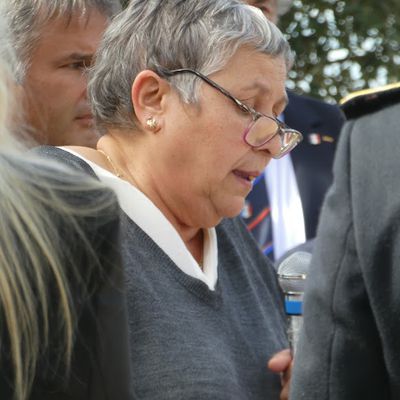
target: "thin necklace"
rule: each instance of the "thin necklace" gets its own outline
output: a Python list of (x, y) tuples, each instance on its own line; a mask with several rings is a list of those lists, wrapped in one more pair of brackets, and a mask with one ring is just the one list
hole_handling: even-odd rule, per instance
[(108, 162), (111, 166), (113, 170), (114, 174), (115, 175), (119, 178), (123, 178), (124, 176), (119, 170), (116, 166), (112, 159), (111, 158), (107, 153), (100, 149), (97, 149), (97, 151), (104, 155)]

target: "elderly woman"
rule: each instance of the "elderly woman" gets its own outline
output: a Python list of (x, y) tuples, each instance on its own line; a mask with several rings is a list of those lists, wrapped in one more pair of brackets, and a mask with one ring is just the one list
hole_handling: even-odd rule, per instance
[(123, 258), (126, 270), (134, 389), (139, 399), (271, 399), (278, 399), (281, 388), (280, 377), (266, 369), (267, 360), (276, 352), (287, 347), (284, 318), (280, 294), (273, 268), (260, 252), (239, 219), (229, 219), (239, 214), (255, 179), (271, 159), (284, 156), (300, 141), (301, 135), (276, 120), (286, 105), (285, 80), (291, 59), (289, 47), (279, 30), (256, 9), (234, 0), (132, 0), (128, 8), (113, 21), (106, 33), (91, 74), (89, 91), (97, 124), (103, 133), (96, 150), (83, 148), (42, 148), (41, 152), (95, 174), (116, 192), (125, 217), (123, 224)]

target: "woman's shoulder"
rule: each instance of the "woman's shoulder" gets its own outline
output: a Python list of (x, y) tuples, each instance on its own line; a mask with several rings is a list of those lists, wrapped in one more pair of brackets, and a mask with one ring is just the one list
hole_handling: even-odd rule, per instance
[[(1, 179), (3, 183), (0, 192), (3, 198), (9, 200), (8, 204), (14, 204), (13, 212), (20, 212), (25, 208), (29, 210), (36, 209), (39, 214), (48, 221), (52, 220), (57, 226), (64, 226), (67, 220), (70, 224), (72, 220), (89, 228), (97, 229), (119, 219), (119, 210), (118, 203), (115, 193), (99, 181), (90, 166), (82, 159), (59, 148), (48, 146), (42, 146), (30, 151), (26, 154), (16, 153), (0, 154), (0, 160), (3, 173)], [(15, 204), (15, 199), (19, 199), (19, 203)]]
[(43, 159), (53, 161), (57, 163), (62, 164), (70, 168), (75, 171), (80, 171), (89, 175), (96, 177), (96, 175), (91, 167), (81, 158), (61, 148), (52, 146), (41, 146), (31, 149), (32, 154), (37, 156)]

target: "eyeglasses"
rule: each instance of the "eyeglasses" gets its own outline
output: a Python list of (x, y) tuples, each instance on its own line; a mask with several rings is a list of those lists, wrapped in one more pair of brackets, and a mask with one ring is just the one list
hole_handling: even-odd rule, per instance
[(162, 70), (161, 74), (165, 76), (171, 76), (182, 73), (191, 73), (200, 78), (208, 84), (219, 91), (235, 103), (242, 111), (251, 114), (252, 120), (244, 132), (243, 139), (246, 144), (253, 148), (259, 148), (272, 141), (274, 138), (279, 137), (279, 147), (270, 149), (273, 158), (278, 159), (287, 154), (301, 142), (303, 138), (302, 134), (296, 130), (290, 128), (276, 118), (261, 113), (248, 106), (232, 95), (225, 89), (198, 71), (187, 68), (182, 69), (168, 70)]

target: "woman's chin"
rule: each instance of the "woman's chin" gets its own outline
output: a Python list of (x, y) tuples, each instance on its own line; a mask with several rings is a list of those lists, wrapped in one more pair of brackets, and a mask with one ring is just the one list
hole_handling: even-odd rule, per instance
[(223, 218), (233, 218), (237, 216), (242, 212), (244, 205), (244, 200), (243, 198), (239, 201), (236, 199), (229, 204), (224, 207), (223, 214)]

